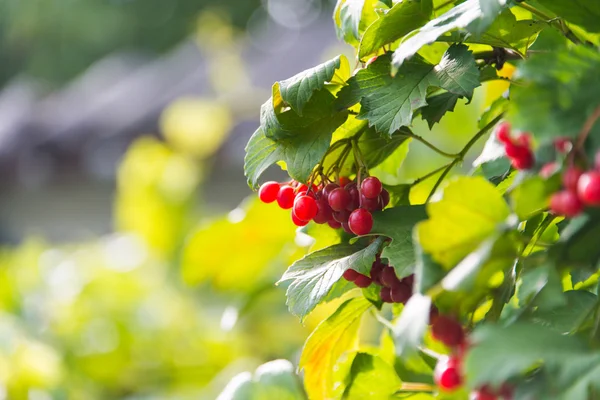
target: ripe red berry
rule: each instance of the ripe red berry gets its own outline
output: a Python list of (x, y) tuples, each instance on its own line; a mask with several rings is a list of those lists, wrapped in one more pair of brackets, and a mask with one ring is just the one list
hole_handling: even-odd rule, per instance
[(567, 190), (563, 190), (555, 193), (551, 196), (550, 201), (550, 211), (555, 214), (565, 216), (570, 218), (575, 216), (581, 213), (584, 209), (584, 205), (579, 198), (575, 193)]
[(434, 381), (439, 388), (444, 391), (453, 391), (459, 388), (462, 383), (462, 379), (459, 368), (459, 360), (452, 358), (443, 358), (438, 361), (434, 370)]
[(564, 188), (568, 190), (573, 192), (577, 192), (578, 182), (581, 176), (584, 172), (579, 167), (574, 166), (568, 168), (564, 173), (562, 179)]
[(305, 221), (309, 221), (317, 215), (318, 211), (318, 206), (316, 201), (312, 197), (304, 195), (296, 198), (294, 202), (293, 208), (293, 212), (298, 219)]
[(318, 212), (313, 219), (316, 223), (321, 224), (327, 223), (332, 218), (332, 212), (330, 208), (326, 199), (322, 198), (317, 201)]
[(357, 278), (356, 278), (354, 282), (356, 285), (357, 286), (361, 288), (365, 288), (369, 286), (370, 285), (372, 281), (370, 280), (372, 279), (367, 276), (362, 274), (359, 274)]
[(361, 189), (362, 193), (366, 198), (371, 199), (376, 199), (381, 193), (383, 188), (381, 183), (379, 179), (371, 176), (365, 179), (361, 184)]
[(531, 137), (528, 133), (523, 133), (516, 137), (515, 142), (516, 144), (525, 148), (530, 149), (531, 147)]
[(462, 327), (458, 321), (448, 316), (440, 315), (435, 320), (432, 326), (432, 334), (433, 338), (443, 343), (447, 346), (451, 347), (460, 345), (464, 340), (464, 332)]
[(505, 152), (508, 157), (514, 159), (518, 159), (527, 157), (531, 152), (529, 148), (519, 145), (511, 143), (509, 143), (505, 145)]
[(346, 209), (351, 212), (360, 207), (360, 196), (357, 187), (355, 183), (349, 183), (349, 184), (345, 186), (345, 190), (350, 194), (350, 201), (347, 206)]
[(408, 285), (404, 283), (399, 283), (401, 284), (397, 287), (391, 289), (391, 297), (394, 303), (405, 303), (409, 300), (412, 295), (412, 289)]
[(385, 265), (379, 261), (377, 259), (372, 265), (370, 273), (371, 279), (376, 283), (380, 285), (382, 285), (381, 279), (381, 275), (385, 267)]
[(385, 267), (381, 273), (381, 281), (384, 286), (391, 288), (395, 288), (399, 287), (401, 283), (399, 279), (397, 277), (395, 273), (395, 271), (393, 267), (387, 266), (389, 267)]
[(347, 222), (343, 222), (342, 224), (341, 222), (341, 226), (345, 232), (352, 235), (353, 234), (354, 234), (351, 230), (348, 223)]
[(348, 223), (349, 215), (350, 217), (350, 213), (349, 211), (344, 209), (345, 210), (337, 211), (333, 211), (332, 213), (333, 219), (341, 223)]
[(360, 274), (356, 271), (352, 269), (347, 269), (343, 274), (343, 278), (347, 280), (352, 282), (355, 281)]
[(359, 235), (365, 235), (370, 233), (373, 226), (373, 218), (370, 212), (364, 209), (359, 208), (352, 212), (349, 217), (348, 222), (350, 229), (354, 234)]
[(258, 194), (260, 200), (265, 203), (271, 203), (275, 201), (279, 192), (280, 188), (280, 184), (274, 181), (270, 181), (263, 184), (260, 188)]
[(412, 274), (402, 279), (401, 282), (405, 283), (406, 284), (412, 289), (414, 285), (414, 274)]
[(381, 209), (381, 205), (379, 199), (379, 197), (373, 199), (369, 198), (366, 198), (363, 193), (363, 195), (361, 195), (361, 207), (367, 210), (371, 211), (375, 211)]
[(323, 196), (326, 198), (328, 198), (329, 194), (340, 186), (334, 183), (328, 183), (323, 189)]
[(283, 209), (289, 209), (293, 207), (295, 196), (294, 190), (290, 185), (281, 186), (277, 195), (277, 202), (279, 206)]
[(331, 208), (335, 211), (339, 211), (346, 210), (347, 205), (351, 202), (351, 197), (350, 193), (343, 188), (338, 188), (330, 192), (328, 196), (328, 201)]
[(498, 398), (495, 393), (493, 393), (486, 385), (478, 390), (470, 394), (469, 400), (497, 400)]
[(338, 223), (340, 222), (333, 220), (335, 219), (331, 219), (326, 223), (333, 229), (338, 229), (342, 227), (341, 223)]
[(292, 211), (291, 215), (292, 221), (296, 226), (301, 227), (307, 225), (309, 221), (305, 221), (298, 218), (293, 211)]
[(511, 158), (511, 162), (514, 168), (520, 170), (525, 170), (529, 169), (534, 166), (535, 160), (533, 154), (530, 152), (525, 155), (525, 156), (517, 158)]
[(579, 197), (582, 202), (588, 205), (596, 206), (600, 205), (600, 172), (596, 171), (590, 171), (581, 175), (581, 176), (578, 182), (577, 191)]
[(504, 123), (499, 124), (496, 130), (496, 136), (498, 140), (502, 143), (507, 144), (511, 143), (510, 130), (510, 124), (507, 122), (502, 122)]
[(386, 287), (382, 287), (380, 291), (380, 296), (383, 302), (390, 303), (392, 303), (391, 290), (391, 289)]
[(385, 189), (382, 189), (381, 195), (380, 195), (382, 207), (380, 208), (382, 209), (384, 208), (389, 204), (390, 198), (389, 192)]

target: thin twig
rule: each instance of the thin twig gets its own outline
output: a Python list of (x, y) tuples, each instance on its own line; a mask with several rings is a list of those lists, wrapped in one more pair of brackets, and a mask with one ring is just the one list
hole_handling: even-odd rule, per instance
[(458, 154), (454, 154), (446, 152), (438, 148), (430, 142), (425, 139), (424, 138), (409, 131), (408, 133), (402, 132), (401, 134), (412, 138), (422, 143), (439, 154), (445, 156), (445, 157), (454, 158), (458, 156)]

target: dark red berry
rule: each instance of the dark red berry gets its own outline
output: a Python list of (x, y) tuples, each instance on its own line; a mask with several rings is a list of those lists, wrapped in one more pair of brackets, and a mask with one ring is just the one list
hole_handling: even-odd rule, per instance
[(554, 141), (554, 146), (557, 152), (562, 153), (567, 153), (571, 150), (572, 146), (572, 143), (570, 138), (564, 137), (559, 137), (561, 138), (556, 138)]
[(600, 172), (596, 171), (590, 171), (581, 175), (581, 176), (578, 182), (577, 191), (579, 197), (582, 202), (588, 205), (596, 206), (600, 205)]
[(514, 393), (514, 389), (511, 385), (507, 383), (503, 383), (499, 391), (500, 395), (503, 400), (512, 400), (513, 398)]
[(573, 192), (577, 192), (578, 182), (581, 176), (584, 172), (579, 167), (574, 166), (568, 168), (564, 173), (562, 179), (564, 188), (568, 190)]
[(344, 279), (345, 279), (348, 281), (354, 282), (360, 274), (356, 271), (352, 269), (347, 269), (343, 274)]
[(448, 316), (440, 315), (435, 320), (432, 326), (432, 334), (433, 338), (443, 343), (447, 346), (451, 347), (460, 345), (464, 340), (464, 332), (462, 327), (458, 321)]
[(360, 203), (359, 201), (360, 197), (359, 192), (355, 183), (351, 183), (345, 186), (345, 190), (350, 194), (350, 201), (347, 206), (346, 209), (351, 212), (358, 208), (359, 208)]
[(309, 221), (305, 221), (298, 218), (292, 210), (291, 217), (292, 217), (292, 221), (296, 226), (301, 227), (307, 225)]
[(337, 188), (331, 192), (328, 196), (328, 201), (331, 208), (335, 211), (339, 211), (346, 210), (347, 205), (351, 202), (351, 195), (343, 188)]
[(462, 379), (459, 368), (459, 361), (453, 358), (443, 358), (438, 361), (434, 370), (434, 381), (439, 388), (444, 391), (453, 391), (459, 388), (462, 383)]
[(514, 159), (521, 159), (529, 156), (531, 152), (531, 150), (527, 147), (522, 146), (511, 143), (505, 145), (505, 152), (508, 157)]
[(412, 274), (402, 279), (401, 282), (405, 283), (406, 284), (412, 289), (414, 285), (414, 274)]
[(510, 130), (510, 124), (507, 122), (502, 122), (504, 123), (499, 124), (496, 130), (496, 136), (498, 140), (502, 143), (506, 144), (511, 143)]
[(382, 287), (380, 291), (380, 296), (383, 302), (390, 303), (392, 303), (391, 290), (391, 289), (386, 287)]
[(385, 267), (385, 265), (379, 261), (375, 261), (372, 265), (370, 273), (371, 279), (376, 283), (380, 285), (382, 285), (381, 278), (381, 274)]
[(600, 151), (595, 154), (594, 162), (594, 166), (596, 170), (600, 170)]
[(382, 205), (382, 209), (386, 207), (389, 204), (390, 198), (389, 192), (385, 189), (383, 189), (380, 196)]
[(399, 287), (391, 288), (391, 294), (392, 300), (396, 303), (405, 303), (409, 300), (412, 295), (412, 291), (411, 287), (410, 287), (404, 283), (400, 283)]
[(575, 193), (567, 190), (563, 190), (555, 193), (551, 196), (550, 201), (550, 211), (555, 214), (565, 216), (570, 218), (575, 216), (581, 213), (584, 209), (584, 205), (579, 198)]
[(331, 219), (333, 218), (331, 210), (326, 199), (322, 198), (317, 201), (318, 212), (313, 219), (316, 223), (321, 224), (327, 223)]
[(486, 385), (478, 390), (470, 394), (469, 400), (497, 400), (498, 398), (494, 392), (490, 390)]
[(363, 193), (363, 195), (361, 195), (361, 207), (367, 210), (372, 211), (380, 210), (381, 208), (379, 197), (378, 197), (374, 199), (366, 198)]
[(369, 199), (376, 199), (381, 193), (383, 188), (381, 183), (379, 179), (371, 176), (362, 181), (361, 186), (361, 191), (364, 196)]
[(333, 220), (335, 219), (331, 219), (326, 223), (333, 229), (338, 229), (342, 227), (341, 223), (338, 223), (340, 222)]
[(390, 288), (395, 288), (399, 287), (401, 283), (399, 279), (397, 277), (395, 273), (394, 267), (386, 266), (381, 273), (381, 278), (380, 278), (383, 285)]
[(350, 215), (350, 213), (349, 211), (344, 209), (345, 210), (339, 211), (333, 211), (332, 214), (333, 218), (337, 221), (341, 223), (347, 223)]
[(558, 170), (559, 166), (560, 165), (556, 162), (550, 162), (543, 165), (539, 173), (542, 178), (546, 179), (550, 177)]
[(359, 274), (357, 278), (356, 278), (354, 282), (356, 285), (357, 286), (361, 288), (365, 288), (369, 286), (370, 285), (372, 281), (370, 280), (372, 279), (367, 276), (362, 274)]
[(277, 202), (279, 206), (283, 209), (289, 209), (293, 207), (295, 196), (294, 190), (290, 185), (285, 185), (280, 187), (277, 197)]
[(344, 231), (352, 235), (353, 233), (350, 228), (348, 223), (347, 222), (343, 222), (342, 224), (341, 222), (341, 227), (342, 227)]
[(348, 222), (350, 228), (353, 233), (357, 235), (365, 235), (371, 232), (373, 225), (373, 218), (370, 212), (364, 209), (359, 208), (352, 212), (349, 217)]
[(328, 198), (329, 194), (340, 186), (334, 183), (328, 183), (323, 189), (323, 196), (326, 198)]
[(309, 221), (314, 218), (317, 214), (318, 210), (317, 202), (311, 197), (305, 195), (296, 198), (293, 207), (293, 212), (298, 219), (305, 221)]
[(260, 188), (258, 194), (260, 200), (265, 203), (271, 203), (275, 201), (279, 192), (280, 188), (280, 184), (274, 181), (270, 181), (263, 184)]
[(343, 176), (342, 176), (340, 177), (339, 178), (339, 183), (340, 187), (344, 187), (352, 181), (347, 177)]

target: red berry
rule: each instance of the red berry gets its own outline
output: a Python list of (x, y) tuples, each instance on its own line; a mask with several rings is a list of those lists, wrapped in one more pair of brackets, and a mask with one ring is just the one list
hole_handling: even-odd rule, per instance
[[(296, 189), (296, 190), (298, 193), (303, 192), (308, 192), (308, 186), (304, 184), (300, 184)], [(311, 193), (315, 193), (317, 191), (317, 187), (313, 184), (312, 183), (312, 188)]]
[(531, 138), (530, 134), (522, 133), (515, 139), (515, 143), (520, 146), (530, 149), (531, 147)]
[(373, 218), (370, 212), (364, 209), (359, 208), (352, 212), (349, 217), (348, 222), (350, 229), (354, 234), (359, 235), (365, 235), (370, 233), (373, 226)]
[(357, 278), (356, 278), (354, 282), (356, 285), (357, 286), (361, 288), (365, 288), (369, 286), (370, 285), (372, 281), (370, 280), (372, 279), (367, 276), (362, 274), (359, 274)]
[(332, 219), (331, 219), (326, 223), (333, 229), (338, 229), (342, 227), (341, 223)]
[(529, 169), (534, 165), (535, 161), (533, 154), (530, 151), (528, 154), (522, 157), (516, 158), (511, 158), (511, 162), (514, 168), (520, 170), (525, 170)]
[(318, 212), (313, 219), (316, 223), (321, 224), (327, 223), (332, 218), (332, 212), (330, 208), (326, 199), (322, 198), (317, 201)]
[(496, 136), (498, 140), (502, 143), (507, 144), (511, 143), (510, 130), (510, 125), (508, 122), (506, 122), (500, 123), (496, 129)]
[(564, 187), (569, 191), (577, 192), (578, 182), (581, 176), (584, 172), (579, 168), (575, 166), (567, 168), (564, 173), (562, 179)]
[(395, 273), (394, 267), (386, 266), (381, 273), (381, 281), (384, 286), (391, 288), (395, 288), (399, 287), (401, 283), (399, 279), (397, 277)]
[(518, 159), (527, 157), (531, 152), (529, 148), (511, 143), (505, 145), (505, 152), (508, 157), (514, 159)]
[(497, 400), (498, 398), (495, 393), (494, 393), (486, 386), (485, 386), (474, 392), (472, 392), (469, 398), (469, 400)]
[(386, 287), (382, 287), (380, 291), (380, 296), (383, 302), (390, 303), (392, 303), (391, 290), (391, 289)]
[(595, 154), (594, 163), (594, 165), (595, 169), (600, 170), (600, 151)]
[(344, 187), (348, 184), (352, 182), (351, 181), (348, 177), (342, 176), (340, 177), (339, 178), (339, 183), (340, 187)]
[(333, 218), (337, 221), (341, 223), (347, 223), (350, 215), (350, 213), (349, 211), (344, 209), (345, 210), (339, 211), (333, 211), (332, 214)]
[(499, 391), (501, 396), (503, 400), (512, 400), (514, 392), (514, 388), (509, 384), (507, 383), (503, 383)]
[(412, 274), (402, 279), (401, 282), (405, 283), (407, 285), (412, 289), (414, 285), (414, 274)]
[(274, 181), (270, 181), (263, 184), (260, 188), (258, 194), (260, 200), (265, 203), (271, 203), (275, 201), (279, 192), (280, 188), (280, 184)]
[(386, 207), (389, 204), (390, 198), (389, 192), (386, 189), (382, 189), (381, 195), (380, 195), (382, 207), (381, 207), (382, 209)]
[(335, 211), (339, 211), (346, 210), (347, 205), (351, 202), (351, 195), (345, 189), (341, 188), (337, 188), (331, 192), (328, 196), (328, 201), (331, 208)]
[(374, 199), (366, 198), (363, 193), (363, 195), (361, 195), (361, 207), (367, 210), (371, 211), (375, 211), (381, 209), (381, 205), (378, 197)]
[(371, 279), (376, 283), (380, 285), (382, 285), (381, 279), (381, 275), (385, 267), (385, 265), (379, 261), (376, 260), (372, 265), (370, 273)]
[(328, 198), (329, 194), (340, 186), (334, 183), (328, 183), (323, 189), (323, 196), (326, 198)]
[(283, 209), (289, 209), (293, 207), (295, 196), (294, 189), (290, 186), (284, 184), (279, 190), (277, 197), (277, 202), (279, 206)]
[(352, 235), (353, 233), (350, 228), (348, 223), (347, 222), (343, 222), (342, 224), (341, 222), (341, 226), (345, 232)]
[(291, 213), (292, 221), (296, 226), (301, 227), (307, 225), (309, 221), (305, 221), (300, 219), (296, 216), (294, 212)]
[(447, 346), (451, 347), (460, 345), (464, 340), (464, 332), (462, 327), (458, 321), (448, 316), (440, 315), (435, 320), (432, 326), (432, 334), (433, 338), (443, 343)]
[(343, 274), (343, 278), (347, 280), (352, 282), (355, 281), (360, 274), (356, 271), (352, 269), (347, 269)]
[(347, 206), (346, 209), (351, 212), (360, 207), (360, 201), (359, 203), (360, 196), (357, 187), (355, 183), (351, 183), (345, 186), (345, 190), (350, 194), (350, 201)]
[(318, 206), (316, 201), (311, 197), (305, 195), (296, 198), (294, 202), (293, 208), (293, 212), (296, 217), (301, 220), (305, 221), (309, 221), (317, 215), (318, 211)]
[(544, 164), (540, 170), (539, 174), (542, 178), (547, 179), (553, 175), (559, 168), (559, 164), (556, 162), (551, 162)]
[(412, 295), (412, 289), (408, 285), (404, 283), (399, 283), (401, 284), (397, 287), (391, 289), (391, 294), (392, 300), (396, 303), (405, 303), (409, 300)]
[(571, 150), (572, 146), (572, 143), (570, 138), (564, 137), (559, 137), (561, 138), (556, 138), (554, 141), (554, 146), (557, 152), (562, 153), (567, 153)]
[(579, 197), (582, 202), (588, 205), (596, 206), (600, 205), (600, 172), (596, 171), (590, 171), (581, 175), (577, 187), (577, 192)]
[(382, 190), (382, 185), (379, 179), (371, 176), (365, 179), (361, 184), (361, 189), (362, 193), (366, 198), (371, 199), (376, 199), (381, 194)]
[(437, 386), (444, 391), (453, 391), (460, 387), (462, 383), (462, 378), (459, 369), (459, 361), (453, 358), (441, 358), (438, 362), (434, 370), (434, 380)]

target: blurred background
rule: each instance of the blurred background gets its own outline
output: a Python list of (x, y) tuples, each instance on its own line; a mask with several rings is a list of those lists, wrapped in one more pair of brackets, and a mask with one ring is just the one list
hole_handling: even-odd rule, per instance
[[(317, 242), (295, 231), (286, 212), (256, 202), (243, 177), (244, 146), (258, 125), (259, 106), (269, 97), (271, 84), (344, 52), (353, 61), (353, 50), (336, 39), (331, 16), (335, 2), (328, 0), (4, 0), (0, 7), (0, 399), (214, 399), (233, 375), (278, 357), (296, 360), (303, 341), (328, 310), (319, 308), (303, 325), (286, 311), (284, 289), (273, 285), (288, 264), (313, 248), (338, 240), (330, 231), (314, 229)], [(457, 151), (477, 128), (476, 116), (461, 106), (430, 133), (425, 124), (418, 122), (414, 128), (448, 151)], [(398, 165), (383, 165), (378, 172), (388, 184), (407, 182), (446, 162), (424, 146), (411, 142), (411, 151), (401, 171)], [(476, 91), (474, 102), (481, 109), (506, 88), (503, 83)], [(272, 170), (269, 177), (282, 178), (283, 172)]]

